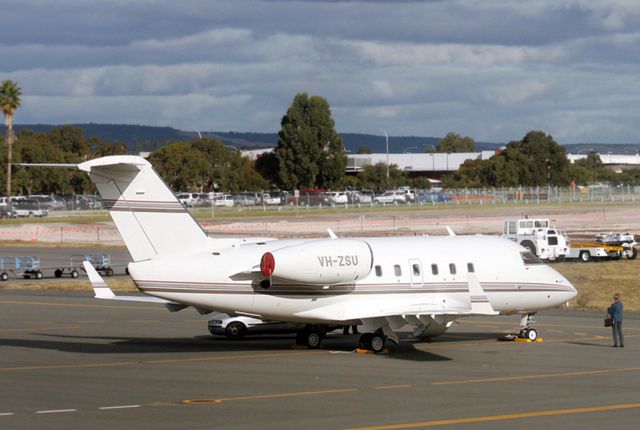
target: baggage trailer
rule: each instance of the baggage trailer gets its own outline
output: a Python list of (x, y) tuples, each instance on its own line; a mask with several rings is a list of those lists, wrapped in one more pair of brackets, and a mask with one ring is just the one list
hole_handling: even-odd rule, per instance
[(17, 276), (21, 276), (26, 279), (30, 279), (32, 276), (36, 279), (42, 279), (43, 275), (40, 269), (40, 259), (36, 256), (4, 256), (0, 258), (0, 281), (6, 281), (9, 277), (8, 272), (9, 272)]
[(602, 243), (594, 242), (592, 243), (570, 243), (569, 251), (565, 256), (566, 259), (578, 259), (583, 262), (588, 262), (594, 259), (618, 259), (623, 255), (624, 247), (617, 245), (606, 245)]
[(85, 270), (82, 264), (84, 260), (90, 262), (97, 272), (103, 275), (112, 276), (114, 272), (110, 264), (110, 254), (90, 253), (91, 254), (77, 255), (72, 255), (70, 259), (70, 263), (68, 267), (58, 267), (54, 272), (54, 276), (58, 278), (62, 277), (65, 271), (73, 278), (77, 278), (79, 274), (79, 270)]

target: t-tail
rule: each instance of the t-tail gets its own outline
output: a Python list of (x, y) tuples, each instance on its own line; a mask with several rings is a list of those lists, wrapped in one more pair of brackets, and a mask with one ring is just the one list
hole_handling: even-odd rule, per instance
[(153, 169), (149, 162), (138, 156), (121, 155), (105, 157), (87, 161), (78, 165), (79, 169), (87, 172), (97, 187), (110, 214), (132, 257), (135, 262), (151, 259), (157, 255), (166, 256), (184, 253), (203, 248), (208, 240), (205, 232)]

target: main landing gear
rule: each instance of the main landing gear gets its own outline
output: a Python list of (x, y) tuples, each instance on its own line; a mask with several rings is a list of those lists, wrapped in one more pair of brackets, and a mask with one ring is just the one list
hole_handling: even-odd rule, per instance
[(326, 328), (322, 326), (308, 325), (303, 329), (297, 332), (296, 337), (296, 345), (305, 345), (311, 349), (315, 349), (319, 348), (322, 341), (326, 334)]
[(375, 353), (379, 353), (384, 350), (387, 338), (382, 329), (378, 329), (373, 333), (365, 333), (360, 337), (359, 342), (359, 348), (372, 351)]
[(527, 314), (523, 314), (520, 323), (521, 328), (518, 337), (520, 338), (527, 339), (531, 341), (535, 341), (538, 337), (537, 329), (533, 328), (535, 321), (535, 313), (531, 313)]

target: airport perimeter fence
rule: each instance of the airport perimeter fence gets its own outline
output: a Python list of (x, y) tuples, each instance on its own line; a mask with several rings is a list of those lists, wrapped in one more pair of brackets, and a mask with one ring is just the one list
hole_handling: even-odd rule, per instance
[(348, 194), (347, 201), (335, 201), (335, 192), (317, 192), (283, 193), (279, 205), (270, 205), (265, 203), (239, 204), (227, 207), (215, 206), (212, 201), (191, 210), (199, 216), (209, 216), (213, 219), (218, 212), (243, 211), (270, 211), (322, 209), (363, 209), (381, 207), (414, 207), (475, 205), (525, 205), (590, 203), (625, 202), (640, 202), (640, 186), (625, 185), (621, 186), (569, 187), (470, 188), (434, 190), (411, 190), (412, 199), (385, 203), (377, 201), (381, 193), (361, 191), (356, 194)]

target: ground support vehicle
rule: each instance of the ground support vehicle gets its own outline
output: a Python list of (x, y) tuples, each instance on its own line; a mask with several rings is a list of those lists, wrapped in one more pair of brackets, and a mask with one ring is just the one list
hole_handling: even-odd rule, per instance
[(590, 242), (588, 243), (570, 243), (569, 251), (565, 256), (566, 259), (578, 259), (583, 262), (587, 262), (596, 259), (617, 259), (621, 257), (624, 250), (622, 246), (618, 245), (606, 245), (602, 243), (594, 242)]
[(31, 278), (32, 276), (36, 279), (41, 279), (43, 275), (40, 269), (40, 261), (38, 256), (4, 256), (0, 258), (0, 281), (6, 281), (9, 277), (8, 272), (12, 273), (17, 276), (21, 276), (27, 279)]
[(539, 258), (543, 260), (554, 260), (564, 258), (569, 251), (567, 237), (556, 229), (551, 227), (548, 219), (526, 219), (506, 220), (504, 223), (504, 228), (502, 237), (509, 239), (528, 249)]
[(82, 263), (84, 261), (89, 261), (99, 273), (108, 276), (112, 276), (114, 272), (110, 264), (110, 254), (90, 253), (91, 254), (79, 255), (72, 255), (70, 259), (70, 263), (68, 267), (59, 267), (55, 269), (54, 274), (56, 278), (62, 277), (65, 271), (73, 278), (77, 278), (79, 274), (79, 270), (84, 270)]
[(601, 234), (596, 236), (596, 241), (602, 243), (606, 245), (611, 245), (620, 246), (623, 248), (622, 255), (623, 256), (629, 259), (635, 259), (638, 254), (637, 247), (636, 249), (637, 243), (633, 235), (626, 233), (622, 234), (614, 233), (610, 233), (606, 234)]

